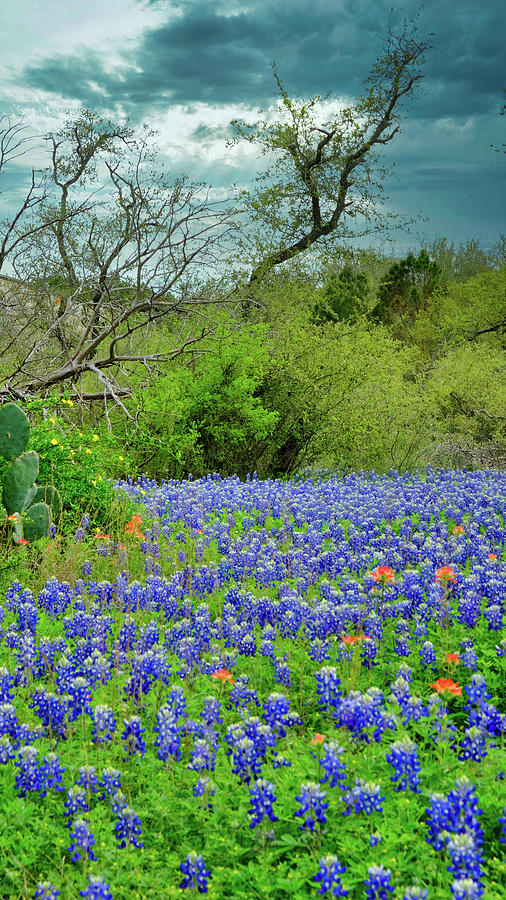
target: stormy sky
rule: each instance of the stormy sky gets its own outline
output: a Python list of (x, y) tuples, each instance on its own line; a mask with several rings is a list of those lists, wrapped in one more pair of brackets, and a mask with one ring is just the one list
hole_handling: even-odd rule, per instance
[[(231, 119), (239, 117), (253, 122), (263, 114), (274, 118), (279, 95), (272, 71), (273, 61), (290, 97), (301, 98), (330, 93), (329, 103), (350, 104), (363, 92), (363, 82), (381, 48), (393, 0), (210, 0), (86, 0), (85, 4), (60, 0), (17, 0), (0, 10), (0, 113), (23, 118), (30, 133), (42, 135), (62, 124), (64, 111), (89, 107), (112, 119), (128, 116), (134, 125), (146, 123), (159, 132), (158, 141), (166, 167), (224, 191), (233, 183), (247, 185), (264, 164), (249, 145), (227, 147)], [(424, 69), (423, 91), (414, 98), (400, 133), (387, 148), (385, 158), (395, 166), (386, 186), (390, 209), (411, 219), (421, 214), (428, 219), (413, 225), (411, 233), (391, 232), (397, 253), (442, 235), (458, 243), (474, 237), (489, 247), (505, 229), (504, 153), (492, 149), (503, 143), (506, 117), (499, 114), (504, 101), (504, 29), (506, 22), (503, 0), (426, 0), (418, 19), (419, 35), (434, 34)], [(41, 150), (35, 150), (14, 162), (2, 176), (0, 220), (21, 195), (31, 165), (41, 165)], [(420, 6), (407, 0), (402, 9), (409, 18)], [(377, 247), (379, 238), (368, 241)]]

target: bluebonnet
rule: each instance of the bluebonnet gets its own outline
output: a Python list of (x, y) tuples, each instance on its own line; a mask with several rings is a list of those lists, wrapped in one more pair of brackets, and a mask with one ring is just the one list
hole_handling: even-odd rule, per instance
[(399, 637), (396, 641), (394, 648), (396, 654), (401, 657), (408, 657), (411, 653), (411, 648), (408, 639), (403, 637)]
[(266, 722), (276, 731), (278, 735), (282, 737), (286, 735), (285, 719), (290, 709), (290, 701), (284, 694), (278, 693), (271, 693), (267, 698), (263, 705), (264, 711), (263, 715)]
[(321, 708), (335, 710), (339, 707), (341, 697), (340, 680), (338, 677), (336, 667), (324, 666), (315, 675), (317, 686), (318, 702)]
[(187, 768), (198, 772), (203, 771), (214, 771), (216, 755), (216, 753), (205, 738), (196, 738), (195, 742)]
[(367, 638), (363, 642), (360, 652), (361, 664), (364, 667), (368, 669), (378, 665), (376, 658), (379, 646), (375, 639)]
[(268, 818), (272, 822), (279, 820), (273, 810), (273, 805), (277, 798), (274, 796), (274, 785), (266, 779), (261, 778), (254, 781), (253, 785), (249, 787), (250, 799), (250, 808), (249, 812), (250, 820), (250, 827), (253, 828), (262, 822), (264, 818)]
[(113, 812), (118, 817), (122, 811), (128, 807), (128, 803), (125, 796), (123, 792), (119, 788), (110, 798), (110, 805)]
[(503, 612), (502, 607), (498, 604), (491, 604), (485, 608), (483, 614), (488, 623), (488, 630), (501, 630), (503, 627)]
[(151, 689), (155, 681), (159, 680), (167, 684), (170, 678), (171, 671), (171, 667), (167, 661), (165, 654), (160, 650), (156, 650), (150, 647), (141, 653), (136, 652), (133, 658), (130, 677), (125, 684), (124, 691), (127, 697), (132, 697), (138, 701), (143, 694), (147, 694)]
[(46, 779), (46, 774), (44, 768), (38, 761), (38, 749), (27, 744), (19, 749), (15, 764), (18, 770), (15, 780), (15, 787), (20, 797), (25, 797), (27, 793), (34, 792), (40, 792), (41, 796), (45, 796), (47, 792)]
[(15, 707), (10, 703), (2, 703), (0, 706), (0, 735), (9, 737), (14, 740), (16, 740), (18, 736), (18, 720)]
[(66, 737), (67, 725), (68, 699), (47, 691), (44, 687), (36, 690), (31, 694), (31, 701), (28, 705), (32, 708), (41, 720), (43, 726), (48, 729), (50, 735), (62, 739)]
[(56, 753), (50, 752), (44, 756), (43, 766), (42, 766), (44, 775), (46, 788), (49, 790), (54, 790), (57, 792), (63, 792), (64, 788), (62, 782), (62, 778), (65, 768), (61, 766), (59, 758)]
[(94, 743), (111, 743), (116, 727), (116, 721), (114, 713), (110, 706), (97, 704), (93, 712), (93, 720), (92, 739)]
[(427, 889), (422, 888), (418, 886), (412, 886), (404, 888), (402, 900), (429, 900), (429, 894)]
[(386, 797), (381, 796), (381, 788), (380, 784), (365, 781), (365, 779), (355, 778), (354, 785), (350, 790), (343, 794), (343, 799), (345, 803), (346, 807), (342, 815), (347, 816), (353, 811), (356, 813), (365, 812), (368, 816), (375, 812), (382, 812), (383, 808), (382, 803)]
[(409, 737), (405, 737), (401, 740), (397, 741), (392, 744), (390, 750), (386, 755), (387, 761), (394, 767), (395, 771), (390, 780), (394, 782), (394, 790), (398, 791), (410, 789), (413, 793), (420, 793), (420, 782), (419, 773), (421, 766), (417, 751), (416, 744)]
[(391, 870), (383, 868), (383, 865), (373, 865), (368, 868), (368, 877), (363, 881), (366, 888), (366, 900), (388, 900), (389, 894), (393, 893), (394, 887), (391, 882)]
[(110, 890), (110, 885), (106, 883), (103, 876), (89, 875), (88, 886), (80, 891), (80, 895), (88, 900), (113, 900), (113, 896)]
[(465, 730), (465, 736), (460, 742), (461, 751), (459, 754), (459, 760), (464, 761), (471, 759), (476, 762), (480, 762), (487, 755), (486, 740), (486, 733), (480, 726), (471, 726)]
[(331, 647), (330, 641), (326, 641), (319, 638), (314, 638), (308, 651), (309, 658), (321, 664), (326, 660), (328, 660)]
[(370, 835), (370, 837), (369, 842), (371, 847), (376, 846), (383, 841), (383, 837), (379, 832), (375, 832)]
[(429, 641), (425, 641), (419, 651), (420, 659), (422, 665), (427, 666), (435, 667), (436, 660), (436, 656), (433, 643)]
[(453, 875), (456, 880), (464, 878), (471, 878), (476, 881), (480, 879), (483, 873), (482, 865), (483, 859), (479, 843), (471, 832), (466, 832), (453, 835), (448, 840), (447, 847), (451, 862), (447, 867), (448, 871)]
[(291, 675), (290, 670), (285, 658), (277, 657), (274, 663), (274, 676), (276, 681), (286, 687), (291, 687)]
[(195, 797), (202, 797), (208, 802), (199, 805), (199, 809), (212, 809), (212, 804), (211, 800), (216, 792), (216, 785), (211, 781), (209, 776), (204, 775), (199, 778), (193, 788), (193, 793)]
[(346, 870), (346, 866), (340, 864), (338, 857), (330, 854), (319, 859), (319, 872), (312, 878), (320, 884), (318, 893), (323, 895), (330, 891), (331, 895), (336, 898), (348, 895), (348, 891), (344, 889), (340, 877)]
[(294, 813), (298, 817), (305, 817), (299, 828), (307, 828), (311, 831), (314, 831), (317, 824), (322, 825), (327, 821), (326, 816), (326, 811), (328, 807), (328, 803), (323, 802), (327, 792), (321, 790), (318, 784), (311, 782), (301, 784), (300, 794), (295, 799), (299, 802), (300, 808)]
[(101, 789), (100, 799), (104, 800), (107, 796), (112, 797), (121, 787), (121, 775), (120, 771), (112, 767), (107, 767), (103, 769), (102, 776), (99, 785)]
[(90, 704), (91, 698), (91, 686), (86, 678), (78, 676), (70, 679), (68, 686), (69, 702), (69, 710), (68, 717), (70, 722), (74, 721), (82, 714), (86, 714), (92, 716), (93, 712), (92, 708)]
[(124, 747), (128, 757), (138, 753), (143, 757), (146, 751), (146, 745), (142, 737), (145, 731), (139, 716), (132, 716), (124, 720), (124, 729), (121, 736), (124, 743)]
[(48, 881), (38, 882), (37, 888), (35, 894), (35, 900), (56, 900), (60, 895), (60, 890), (55, 887), (52, 883)]
[(320, 783), (325, 783), (329, 780), (329, 787), (338, 787), (343, 788), (346, 777), (346, 764), (341, 760), (341, 755), (344, 751), (343, 747), (334, 741), (327, 741), (323, 747), (323, 753), (319, 760), (319, 764), (324, 772), (324, 776), (320, 779)]
[(119, 850), (127, 846), (127, 842), (138, 848), (143, 848), (143, 843), (137, 839), (142, 833), (141, 822), (140, 818), (131, 807), (127, 806), (117, 811), (117, 819), (114, 826), (114, 830)]
[(180, 883), (180, 887), (184, 889), (188, 888), (195, 889), (200, 893), (206, 893), (208, 889), (207, 882), (211, 872), (206, 870), (203, 858), (201, 854), (197, 854), (195, 851), (191, 851), (180, 865), (180, 868), (185, 877)]
[(0, 669), (0, 703), (11, 703), (14, 698), (13, 687), (14, 689), (14, 679), (7, 668), (2, 666)]
[(9, 760), (14, 759), (15, 755), (15, 750), (7, 736), (3, 735), (0, 739), (0, 764), (4, 765), (8, 763)]
[(237, 734), (235, 734), (228, 728), (225, 738), (229, 745), (232, 762), (232, 771), (239, 776), (240, 780), (249, 783), (252, 777), (259, 777), (261, 771), (262, 759), (261, 754), (258, 747), (252, 739), (245, 736), (242, 730)]
[(216, 696), (207, 696), (205, 699), (204, 709), (201, 716), (202, 720), (206, 725), (210, 725), (214, 723), (221, 723), (222, 721), (221, 713), (222, 705)]
[(483, 895), (483, 886), (470, 878), (465, 878), (463, 879), (454, 880), (451, 885), (452, 896), (453, 900), (479, 900)]
[(85, 765), (78, 768), (78, 772), (75, 781), (76, 785), (92, 793), (100, 793), (100, 787), (96, 773), (95, 767), (90, 765)]
[(157, 749), (157, 758), (165, 762), (171, 757), (175, 762), (181, 760), (181, 750), (182, 728), (180, 724), (180, 719), (177, 712), (171, 704), (164, 704), (159, 710), (156, 717), (156, 723), (153, 729), (157, 736), (155, 740), (155, 746)]
[(66, 827), (71, 828), (71, 820), (74, 815), (79, 812), (89, 812), (90, 808), (87, 800), (86, 791), (79, 787), (72, 787), (68, 789), (67, 796), (64, 806), (65, 806), (64, 816), (67, 817)]
[(348, 728), (354, 737), (368, 743), (370, 739), (367, 729), (373, 728), (372, 736), (375, 741), (379, 742), (386, 729), (395, 730), (395, 722), (392, 716), (388, 715), (384, 707), (384, 699), (381, 690), (376, 687), (370, 687), (363, 696), (360, 691), (351, 691), (347, 697), (343, 698), (338, 709), (336, 717), (339, 726)]
[(426, 811), (428, 815), (427, 822), (429, 833), (425, 840), (437, 850), (443, 850), (452, 834), (473, 833), (478, 841), (482, 841), (483, 835), (479, 820), (482, 810), (478, 808), (478, 799), (476, 795), (474, 786), (466, 775), (456, 779), (455, 786), (447, 796), (440, 793), (432, 793), (430, 800), (430, 807)]
[(82, 819), (77, 819), (73, 822), (70, 834), (70, 844), (67, 851), (71, 854), (71, 858), (75, 863), (85, 858), (93, 860), (97, 860), (92, 848), (95, 843), (95, 839), (90, 829), (89, 821)]
[(503, 816), (498, 818), (499, 824), (502, 824), (502, 829), (500, 839), (501, 843), (506, 843), (506, 807), (505, 805), (503, 812)]

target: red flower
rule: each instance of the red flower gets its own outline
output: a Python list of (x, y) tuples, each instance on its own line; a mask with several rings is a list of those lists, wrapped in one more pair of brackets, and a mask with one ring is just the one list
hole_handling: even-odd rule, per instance
[(19, 544), (25, 545), (29, 545), (29, 541), (27, 540), (23, 537), (22, 537), (16, 542)]
[(453, 695), (458, 696), (462, 696), (462, 690), (458, 683), (454, 682), (450, 679), (439, 678), (435, 683), (431, 683), (430, 686), (434, 688), (438, 693), (443, 693), (447, 692)]
[(448, 662), (452, 662), (459, 663), (459, 654), (458, 652), (454, 653), (450, 653), (448, 651), (445, 655)]
[(341, 636), (341, 641), (346, 645), (353, 645), (360, 642), (364, 639), (364, 635), (354, 636), (349, 635)]
[(98, 533), (95, 535), (95, 539), (106, 540), (111, 540), (111, 539), (110, 535), (106, 534)]
[(326, 735), (318, 733), (315, 733), (315, 734), (310, 743), (313, 745), (319, 744), (324, 742), (326, 737)]
[(218, 670), (211, 675), (212, 679), (221, 681), (221, 683), (229, 682), (232, 684), (235, 682), (231, 673), (227, 668), (222, 670)]
[(488, 555), (488, 559), (492, 561), (495, 561), (497, 558), (497, 554), (491, 553)]
[(139, 515), (134, 515), (129, 522), (125, 525), (125, 531), (129, 534), (135, 534), (135, 537), (139, 538), (144, 539), (145, 535), (140, 531), (139, 527), (142, 522), (142, 517)]
[(371, 572), (371, 577), (377, 582), (385, 585), (391, 582), (394, 583), (395, 581), (395, 574), (391, 567), (387, 566), (379, 566)]
[(444, 585), (450, 581), (456, 581), (457, 577), (453, 570), (448, 566), (444, 566), (436, 570), (435, 577), (435, 581), (441, 581)]
[(465, 534), (465, 530), (463, 526), (461, 525), (459, 525), (454, 527), (453, 532), (454, 535)]

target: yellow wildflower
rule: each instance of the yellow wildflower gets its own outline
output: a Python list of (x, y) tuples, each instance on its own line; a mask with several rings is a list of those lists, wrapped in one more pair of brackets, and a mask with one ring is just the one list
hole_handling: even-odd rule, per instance
[(93, 435), (92, 439), (94, 443), (95, 442), (99, 440), (99, 438), (98, 434), (93, 434)]
[(52, 440), (51, 438), (50, 444), (54, 446), (58, 445), (58, 440), (54, 438)]
[(93, 451), (89, 448), (86, 448), (85, 451), (86, 454), (91, 454), (92, 452)]

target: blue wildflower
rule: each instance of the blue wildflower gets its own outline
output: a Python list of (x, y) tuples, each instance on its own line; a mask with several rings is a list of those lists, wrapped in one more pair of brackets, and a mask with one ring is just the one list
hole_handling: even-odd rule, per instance
[(336, 898), (348, 895), (348, 891), (344, 889), (341, 880), (340, 875), (346, 871), (346, 866), (340, 864), (336, 855), (328, 855), (319, 859), (319, 864), (320, 868), (318, 873), (313, 877), (316, 882), (320, 883), (319, 894), (326, 894), (329, 890), (332, 896)]
[(184, 889), (188, 888), (195, 889), (200, 893), (207, 893), (208, 888), (207, 881), (211, 873), (206, 870), (203, 858), (201, 854), (197, 854), (195, 851), (191, 851), (180, 865), (180, 868), (185, 877), (180, 883), (180, 888)]

